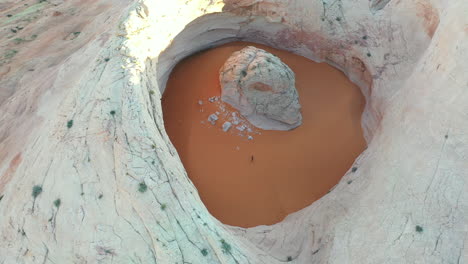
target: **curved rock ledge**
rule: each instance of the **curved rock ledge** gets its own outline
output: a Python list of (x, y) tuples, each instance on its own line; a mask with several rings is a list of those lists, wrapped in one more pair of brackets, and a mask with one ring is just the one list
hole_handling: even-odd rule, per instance
[[(468, 261), (467, 241), (468, 203), (467, 70), (468, 52), (467, 2), (462, 0), (447, 1), (431, 0), (372, 1), (362, 0), (323, 1), (237, 0), (213, 1), (204, 0), (180, 1), (142, 0), (138, 2), (101, 0), (31, 1), (1, 3), (0, 15), (7, 18), (0, 26), (7, 33), (0, 38), (3, 51), (0, 73), (0, 263), (336, 263), (464, 263)], [(342, 180), (328, 195), (277, 224), (246, 229), (223, 225), (208, 213), (186, 173), (164, 129), (160, 99), (171, 70), (180, 60), (194, 53), (233, 40), (248, 40), (287, 50), (314, 60), (327, 62), (340, 69), (361, 88), (367, 103), (361, 122), (369, 145)]]

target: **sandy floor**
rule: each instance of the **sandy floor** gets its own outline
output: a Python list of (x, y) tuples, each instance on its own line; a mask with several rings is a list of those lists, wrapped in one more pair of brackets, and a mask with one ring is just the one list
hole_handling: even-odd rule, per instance
[[(364, 103), (364, 99), (358, 88), (349, 81), (342, 73), (326, 64), (318, 64), (296, 55), (257, 44), (249, 44), (265, 49), (281, 58), (296, 73), (296, 85), (299, 93), (303, 116), (303, 125), (292, 131), (266, 131), (254, 128), (244, 120), (225, 133), (221, 127), (225, 120), (232, 121), (233, 109), (215, 98), (210, 102), (209, 98), (220, 96), (219, 69), (232, 52), (242, 49), (249, 43), (235, 42), (192, 56), (180, 63), (171, 74), (163, 100), (164, 121), (167, 131), (180, 156), (189, 176), (196, 186), (204, 203), (212, 214), (225, 224), (245, 227), (274, 224), (282, 220), (286, 215), (304, 208), (324, 195), (337, 183), (366, 145), (361, 130), (360, 121)], [(219, 111), (220, 119), (213, 125), (207, 121), (208, 115)]]

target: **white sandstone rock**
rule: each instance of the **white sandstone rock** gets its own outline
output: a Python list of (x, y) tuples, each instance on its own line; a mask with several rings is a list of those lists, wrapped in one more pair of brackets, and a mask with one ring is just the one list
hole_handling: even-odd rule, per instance
[[(0, 55), (0, 264), (56, 263), (239, 263), (298, 264), (321, 263), (339, 264), (396, 263), (468, 263), (468, 123), (467, 112), (468, 32), (465, 0), (351, 0), (333, 1), (235, 0), (214, 1), (206, 0), (155, 0), (123, 1), (107, 0), (3, 1), (0, 6), (1, 28), (5, 34), (0, 34), (2, 52), (14, 47), (16, 55), (8, 59)], [(171, 70), (184, 57), (223, 42), (239, 39), (267, 44), (337, 67), (362, 89), (366, 102), (361, 124), (369, 145), (352, 166), (360, 169), (349, 171), (330, 193), (275, 225), (244, 228), (223, 225), (208, 212), (164, 129), (160, 98)], [(14, 45), (10, 28), (17, 26), (16, 21), (22, 23), (22, 34), (39, 32), (37, 38)], [(31, 193), (34, 185), (42, 185), (43, 192), (34, 199)], [(76, 39), (63, 41), (67, 34), (76, 32), (78, 26), (81, 33)], [(122, 114), (111, 121), (105, 113), (117, 109)], [(141, 181), (149, 185), (145, 194), (137, 190)], [(220, 239), (228, 242), (230, 251), (224, 251)], [(73, 127), (68, 129), (65, 124), (74, 119)], [(6, 14), (25, 16), (16, 20)], [(55, 11), (63, 13), (62, 18), (53, 15)], [(415, 230), (417, 224), (423, 228), (422, 233)], [(62, 200), (59, 207), (53, 203), (58, 199)], [(161, 202), (168, 207), (161, 211)]]
[(222, 127), (223, 131), (226, 132), (231, 128), (232, 124), (231, 122), (225, 122)]
[(229, 57), (220, 70), (220, 81), (222, 92), (221, 99), (239, 110), (241, 114), (247, 118), (253, 125), (263, 129), (276, 130), (289, 130), (299, 126), (302, 122), (301, 107), (299, 103), (298, 93), (295, 87), (295, 76), (292, 70), (277, 57), (270, 53), (252, 46), (249, 46), (239, 51), (235, 52)]
[(215, 114), (211, 114), (208, 118), (208, 121), (214, 125), (218, 119), (218, 116), (214, 113)]

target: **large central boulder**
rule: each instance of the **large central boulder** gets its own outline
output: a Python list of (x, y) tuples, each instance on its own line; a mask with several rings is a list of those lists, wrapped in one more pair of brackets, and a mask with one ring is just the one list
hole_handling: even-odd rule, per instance
[(292, 70), (277, 57), (267, 51), (250, 46), (241, 50), (233, 53), (227, 60), (220, 70), (220, 80), (222, 92), (222, 100), (239, 110), (241, 114), (247, 118), (253, 125), (259, 128), (269, 130), (290, 130), (302, 124), (301, 107), (299, 103), (298, 93), (295, 87), (295, 76)]

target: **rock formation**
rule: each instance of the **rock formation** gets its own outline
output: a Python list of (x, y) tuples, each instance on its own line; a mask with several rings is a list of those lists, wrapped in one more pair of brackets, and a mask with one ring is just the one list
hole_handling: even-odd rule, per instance
[(249, 46), (231, 55), (220, 70), (220, 82), (222, 91), (222, 95), (221, 99), (234, 107), (254, 125), (262, 129), (281, 130), (290, 130), (300, 125), (302, 120), (298, 95), (295, 85), (295, 77), (293, 71), (277, 57), (272, 54), (261, 49)]
[[(286, 263), (468, 263), (468, 92), (468, 41), (467, 0), (397, 0), (393, 1), (343, 0), (338, 1), (268, 0), (170, 0), (119, 0), (48, 0), (2, 1), (0, 5), (0, 52), (0, 263)], [(267, 44), (337, 67), (361, 88), (367, 102), (361, 123), (369, 145), (339, 183), (326, 196), (277, 224), (246, 229), (224, 225), (211, 216), (201, 201), (164, 129), (160, 99), (170, 72), (180, 60), (196, 52), (234, 40), (244, 40)]]

